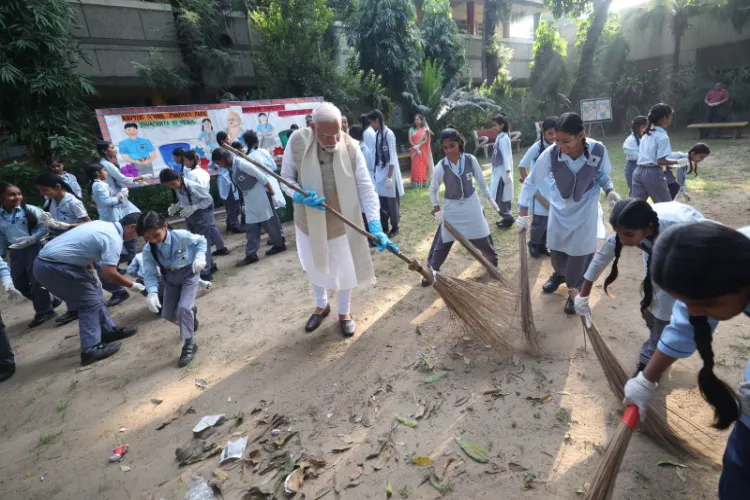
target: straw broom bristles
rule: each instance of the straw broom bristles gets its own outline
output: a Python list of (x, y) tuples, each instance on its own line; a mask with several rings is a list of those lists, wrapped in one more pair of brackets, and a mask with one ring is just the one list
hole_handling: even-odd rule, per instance
[(631, 438), (639, 419), (638, 406), (631, 405), (627, 407), (613, 438), (608, 447), (594, 474), (589, 487), (583, 500), (610, 500), (613, 492), (618, 473)]
[(482, 252), (469, 240), (465, 237), (447, 221), (443, 221), (443, 224), (446, 230), (471, 254), (473, 258), (480, 262), (490, 275), (506, 287), (510, 289), (513, 285), (499, 270), (496, 266), (489, 262)]
[[(692, 445), (675, 434), (667, 421), (666, 413), (667, 409), (665, 403), (658, 401), (652, 401), (649, 405), (648, 415), (640, 427), (644, 433), (653, 439), (662, 447), (673, 454), (685, 459), (695, 458), (702, 460), (709, 458), (704, 451)], [(585, 333), (590, 339), (598, 361), (602, 368), (610, 388), (619, 400), (624, 399), (624, 386), (630, 378), (625, 370), (609, 347), (601, 334), (593, 323), (588, 328), (585, 318), (581, 318)], [(687, 425), (702, 433), (701, 428), (684, 418), (680, 417)], [(693, 434), (684, 427), (678, 424), (675, 426), (687, 434)], [(675, 412), (670, 412), (674, 415), (679, 416)]]
[(530, 353), (534, 355), (540, 355), (545, 353), (539, 342), (539, 334), (535, 326), (533, 314), (528, 273), (528, 256), (526, 250), (526, 228), (518, 233), (520, 261), (519, 277), (520, 311), (521, 326), (525, 343)]

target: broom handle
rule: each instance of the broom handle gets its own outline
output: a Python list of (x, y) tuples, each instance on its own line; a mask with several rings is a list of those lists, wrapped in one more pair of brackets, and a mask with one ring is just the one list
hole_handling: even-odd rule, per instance
[[(492, 276), (500, 282), (505, 283), (506, 281), (500, 273), (496, 266), (492, 265), (482, 253), (454, 227), (449, 222), (444, 220), (443, 225), (448, 232), (453, 236), (455, 240), (459, 242), (468, 249), (474, 258), (478, 260), (488, 272)], [(467, 245), (471, 245), (473, 248), (469, 249)]]
[[(299, 187), (288, 181), (258, 162), (255, 161), (243, 153), (231, 147), (225, 145), (223, 148), (244, 159), (289, 188), (290, 189), (307, 197), (307, 193)], [(433, 275), (415, 260), (390, 247), (386, 247), (391, 253), (409, 265), (411, 269), (416, 271), (432, 284), (434, 281)], [(337, 218), (360, 234), (366, 237), (370, 241), (378, 244), (380, 240), (348, 219), (343, 215), (323, 202), (320, 205)]]

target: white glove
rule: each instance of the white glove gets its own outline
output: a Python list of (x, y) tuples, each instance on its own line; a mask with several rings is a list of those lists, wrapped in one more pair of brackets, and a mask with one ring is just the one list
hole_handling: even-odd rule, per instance
[(48, 227), (50, 227), (50, 222), (54, 221), (50, 212), (43, 212), (39, 218), (39, 221), (43, 224)]
[(195, 274), (199, 274), (205, 267), (207, 263), (206, 258), (204, 254), (197, 254), (192, 264), (192, 270)]
[(176, 204), (173, 204), (169, 206), (168, 211), (167, 211), (169, 216), (173, 216), (179, 212), (181, 208), (180, 206)]
[(123, 188), (118, 192), (117, 197), (117, 198), (121, 200), (125, 200), (128, 198), (129, 194), (129, 189), (127, 188)]
[(3, 284), (4, 291), (8, 294), (8, 298), (10, 302), (15, 302), (20, 300), (24, 298), (20, 291), (17, 290), (14, 286), (12, 280), (9, 280)]
[(524, 230), (528, 229), (529, 225), (529, 217), (528, 215), (526, 216), (520, 216), (516, 218), (515, 223), (516, 231), (520, 233)]
[(677, 161), (677, 166), (680, 167), (685, 167), (689, 166), (689, 159), (687, 158), (681, 158), (675, 161)]
[(16, 239), (14, 243), (7, 248), (14, 249), (22, 249), (27, 247), (35, 243), (36, 243), (36, 238), (32, 236), (23, 236)]
[(622, 199), (621, 197), (616, 191), (612, 190), (607, 194), (606, 199), (608, 200), (610, 204), (610, 208), (614, 207), (615, 204)]
[(154, 178), (154, 175), (152, 174), (143, 174), (141, 177), (143, 181), (148, 180)]
[(277, 197), (274, 195), (273, 197), (272, 195), (272, 200), (274, 209), (277, 209), (281, 207), (281, 204)]
[(442, 225), (444, 222), (444, 212), (443, 210), (439, 210), (439, 211), (433, 214), (434, 217), (438, 224)]
[(393, 182), (392, 178), (388, 177), (386, 180), (386, 188), (390, 190), (391, 189), (393, 188)]
[(197, 210), (198, 209), (196, 205), (191, 205), (187, 207), (184, 207), (180, 212), (180, 216), (184, 218), (187, 218), (194, 214)]
[(742, 408), (743, 414), (750, 417), (750, 382), (743, 382), (739, 384), (738, 394)]
[(212, 282), (203, 280), (200, 280), (199, 283), (199, 287), (204, 289), (206, 290), (210, 290), (214, 287), (213, 286)]
[(504, 184), (511, 184), (512, 182), (511, 173), (510, 171), (506, 171), (503, 175), (503, 180)]
[(146, 287), (142, 284), (137, 282), (133, 282), (132, 286), (130, 288), (134, 291), (139, 293), (145, 290)]
[(68, 230), (71, 226), (70, 224), (63, 222), (52, 220), (47, 224), (46, 224), (49, 229), (55, 229), (53, 230), (63, 231)]
[(158, 294), (154, 292), (150, 292), (146, 298), (148, 310), (154, 313), (159, 313), (159, 309), (161, 308), (161, 304), (158, 297)]
[(574, 306), (576, 314), (583, 317), (585, 320), (587, 327), (591, 328), (591, 312), (589, 304), (589, 296), (584, 297), (579, 294), (575, 297), (574, 302)]
[(624, 388), (624, 395), (623, 404), (628, 405), (633, 404), (638, 406), (640, 418), (642, 422), (645, 418), (648, 405), (658, 385), (657, 383), (648, 381), (641, 371), (637, 376), (628, 380)]
[(488, 198), (489, 201), (494, 211), (499, 213), (500, 211), (500, 209), (497, 203), (494, 199), (490, 198)]

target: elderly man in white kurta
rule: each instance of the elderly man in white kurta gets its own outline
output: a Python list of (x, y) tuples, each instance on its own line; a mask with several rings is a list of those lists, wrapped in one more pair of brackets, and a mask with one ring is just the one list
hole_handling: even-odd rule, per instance
[(338, 290), (338, 308), (341, 331), (346, 338), (354, 335), (356, 326), (350, 313), (351, 294), (355, 287), (376, 282), (367, 239), (327, 211), (320, 203), (324, 203), (356, 224), (361, 225), (360, 199), (367, 217), (369, 232), (378, 239), (376, 246), (382, 252), (388, 247), (397, 252), (397, 247), (387, 239), (379, 219), (380, 205), (363, 156), (357, 142), (341, 132), (341, 113), (333, 104), (324, 102), (313, 112), (311, 127), (294, 131), (290, 137), (282, 161), (282, 177), (307, 193), (303, 195), (285, 187), (295, 202), (294, 216), (297, 246), (301, 263), (312, 285), (316, 308), (305, 327), (306, 332), (315, 331), (329, 313), (328, 290)]

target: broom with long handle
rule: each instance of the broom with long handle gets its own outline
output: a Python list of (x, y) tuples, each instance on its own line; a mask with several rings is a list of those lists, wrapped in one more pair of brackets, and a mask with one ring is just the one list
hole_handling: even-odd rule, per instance
[(521, 325), (525, 343), (530, 353), (534, 355), (541, 355), (545, 353), (540, 344), (539, 339), (539, 334), (535, 326), (530, 293), (530, 288), (528, 272), (528, 256), (526, 250), (526, 228), (518, 233), (520, 262), (519, 271), (519, 284), (521, 319)]
[(609, 445), (591, 480), (590, 485), (583, 500), (611, 500), (617, 476), (632, 435), (638, 423), (639, 417), (638, 406), (630, 405), (626, 409), (614, 436)]
[(502, 274), (497, 267), (490, 263), (484, 255), (471, 241), (466, 238), (453, 226), (447, 221), (443, 221), (443, 224), (446, 230), (471, 254), (473, 258), (480, 262), (490, 275), (503, 285), (511, 289), (513, 284), (506, 278)]
[[(483, 284), (452, 277), (426, 269), (415, 259), (407, 256), (394, 248), (386, 247), (392, 254), (408, 264), (409, 269), (417, 272), (431, 284), (453, 315), (466, 329), (475, 333), (486, 343), (499, 350), (510, 351), (512, 347), (507, 338), (507, 331), (515, 303), (511, 299), (513, 294), (496, 286)], [(229, 146), (223, 146), (223, 148), (244, 159), (292, 190), (307, 196), (303, 190), (245, 154)], [(379, 243), (377, 238), (325, 203), (320, 203), (328, 212), (372, 242)], [(502, 306), (511, 303), (512, 307)]]

